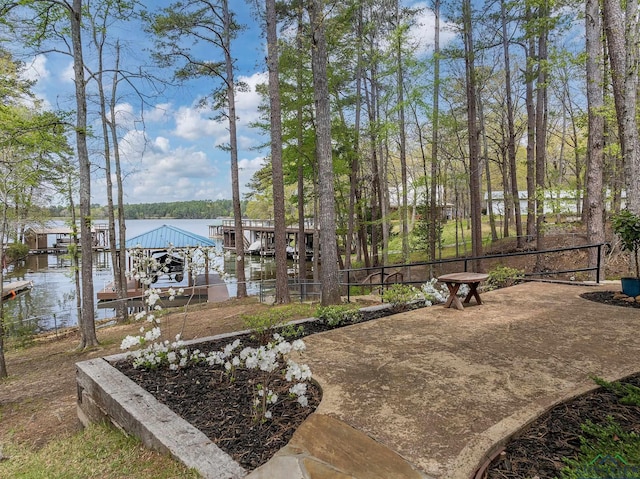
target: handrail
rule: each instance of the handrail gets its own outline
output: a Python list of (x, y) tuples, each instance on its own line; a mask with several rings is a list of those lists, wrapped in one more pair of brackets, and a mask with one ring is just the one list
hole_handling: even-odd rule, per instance
[[(595, 248), (598, 250), (596, 266), (557, 271), (552, 271), (525, 273), (525, 276), (534, 276), (594, 271), (596, 272), (596, 283), (600, 283), (602, 264), (602, 247), (610, 245), (607, 243), (595, 243), (592, 244), (542, 250), (524, 251), (509, 253), (494, 254), (481, 256), (450, 258), (440, 260), (392, 265), (386, 265), (371, 267), (345, 269), (341, 271), (342, 277), (346, 274), (348, 279), (352, 272), (368, 272), (373, 271), (380, 272), (382, 282), (366, 285), (368, 286), (385, 286), (383, 279), (385, 275), (385, 270), (394, 269), (399, 269), (422, 266), (441, 265), (456, 262), (464, 262), (464, 271), (467, 272), (469, 262), (474, 261), (510, 257), (546, 254), (586, 249)], [(340, 282), (341, 286), (347, 286), (347, 300), (350, 301), (350, 286), (362, 286), (362, 283), (354, 283), (348, 281)], [(411, 284), (422, 283), (425, 281), (404, 281), (403, 284)]]

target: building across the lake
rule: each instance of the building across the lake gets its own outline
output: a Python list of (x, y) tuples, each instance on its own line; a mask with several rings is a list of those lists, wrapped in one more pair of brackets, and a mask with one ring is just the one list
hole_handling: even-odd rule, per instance
[[(275, 252), (275, 225), (273, 220), (242, 219), (244, 252), (253, 255), (274, 256)], [(306, 219), (304, 231), (304, 247), (298, 248), (297, 239), (299, 231), (297, 224), (286, 227), (287, 249), (290, 255), (296, 255), (298, 250), (304, 249), (306, 256), (313, 256), (315, 227), (312, 219)], [(213, 238), (222, 238), (223, 248), (232, 251), (236, 249), (236, 228), (234, 219), (226, 218), (222, 220), (222, 225), (209, 225), (209, 236)]]
[[(26, 244), (27, 244), (31, 253), (66, 252), (73, 239), (73, 232), (71, 228), (67, 226), (59, 226), (55, 227), (31, 227), (27, 228), (24, 235)], [(94, 224), (91, 229), (92, 241), (92, 247), (96, 250), (110, 249), (110, 243), (109, 232), (107, 224)]]

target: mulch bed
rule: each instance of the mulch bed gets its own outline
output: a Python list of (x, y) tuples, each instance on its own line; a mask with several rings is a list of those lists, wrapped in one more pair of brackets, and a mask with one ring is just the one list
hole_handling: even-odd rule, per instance
[[(542, 479), (559, 477), (561, 469), (566, 466), (565, 459), (577, 459), (580, 451), (580, 437), (584, 435), (580, 426), (589, 420), (597, 425), (605, 425), (609, 416), (626, 431), (640, 433), (640, 407), (631, 405), (621, 404), (615, 393), (600, 388), (592, 392), (555, 407), (535, 421), (523, 432), (507, 444), (505, 450), (496, 457), (480, 477), (484, 479), (526, 479), (537, 478)], [(640, 387), (640, 374), (636, 374), (621, 381)]]
[[(508, 443), (504, 450), (497, 456), (480, 476), (484, 479), (524, 479), (537, 478), (542, 479), (559, 477), (561, 469), (566, 466), (565, 459), (577, 459), (580, 451), (580, 437), (584, 435), (580, 426), (589, 420), (597, 425), (605, 425), (609, 416), (625, 430), (640, 433), (640, 407), (620, 403), (618, 397), (612, 392), (600, 388), (592, 392), (557, 406), (535, 421), (524, 431)], [(640, 303), (614, 299), (615, 291), (600, 291), (581, 294), (582, 298), (606, 304), (624, 307), (640, 308)], [(640, 387), (640, 372), (622, 381)]]
[[(320, 388), (312, 381), (308, 383), (307, 395), (309, 407), (304, 408), (294, 401), (280, 401), (269, 408), (274, 417), (263, 422), (255, 420), (252, 414), (253, 387), (258, 381), (256, 372), (239, 368), (236, 372), (236, 379), (231, 383), (220, 366), (211, 366), (201, 363), (177, 371), (161, 368), (151, 371), (143, 369), (134, 369), (127, 360), (114, 364), (118, 369), (199, 430), (247, 470), (253, 470), (266, 462), (280, 449), (286, 445), (297, 428), (318, 407), (322, 394)], [(336, 328), (317, 321), (305, 323), (301, 337)], [(236, 338), (198, 344), (197, 348), (204, 353), (221, 350)], [(283, 380), (275, 380), (270, 387), (281, 398), (286, 397), (291, 384)], [(391, 314), (390, 310), (364, 312), (359, 322), (368, 321)], [(250, 336), (238, 336), (242, 343), (237, 352), (246, 347), (258, 347), (259, 343)]]
[(616, 292), (610, 291), (600, 291), (594, 292), (585, 293), (581, 295), (582, 298), (601, 303), (618, 306), (634, 308), (640, 308), (640, 303), (636, 301), (632, 302), (626, 301), (623, 299), (618, 299), (614, 298)]

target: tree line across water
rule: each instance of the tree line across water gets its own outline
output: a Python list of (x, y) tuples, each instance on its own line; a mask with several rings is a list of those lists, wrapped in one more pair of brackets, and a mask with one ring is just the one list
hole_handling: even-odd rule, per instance
[[(144, 219), (165, 218), (188, 219), (206, 219), (222, 217), (229, 217), (233, 216), (233, 205), (232, 200), (226, 199), (221, 199), (217, 200), (197, 200), (161, 203), (124, 204), (124, 215), (125, 219)], [(58, 217), (67, 218), (72, 216), (72, 213), (67, 205), (55, 205), (48, 208), (50, 217)], [(107, 206), (103, 206), (96, 204), (91, 205), (92, 216), (98, 218), (106, 218), (108, 213)], [(241, 202), (243, 212), (246, 207), (246, 202)]]

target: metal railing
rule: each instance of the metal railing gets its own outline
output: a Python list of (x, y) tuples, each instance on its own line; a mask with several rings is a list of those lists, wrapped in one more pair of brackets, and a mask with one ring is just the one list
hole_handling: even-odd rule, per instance
[[(311, 301), (319, 301), (321, 297), (321, 289), (319, 283), (309, 282), (304, 281), (302, 282), (297, 279), (289, 279), (288, 284), (289, 295), (292, 300), (295, 298), (298, 302)], [(264, 280), (259, 282), (259, 296), (260, 302), (267, 302), (270, 297), (275, 297), (275, 288), (276, 280)]]
[(340, 284), (346, 288), (346, 296), (350, 301), (351, 287), (362, 287), (383, 288), (395, 283), (412, 284), (422, 284), (434, 277), (450, 272), (461, 271), (453, 265), (462, 263), (464, 272), (468, 272), (470, 263), (481, 262), (483, 266), (497, 259), (525, 256), (532, 256), (547, 255), (597, 248), (597, 264), (593, 266), (577, 267), (572, 269), (531, 271), (524, 271), (524, 277), (562, 275), (573, 273), (595, 272), (596, 283), (600, 283), (602, 267), (602, 248), (608, 246), (608, 242), (593, 244), (533, 251), (527, 251), (470, 257), (454, 258), (432, 261), (404, 264), (348, 269), (341, 272), (344, 279)]

